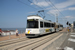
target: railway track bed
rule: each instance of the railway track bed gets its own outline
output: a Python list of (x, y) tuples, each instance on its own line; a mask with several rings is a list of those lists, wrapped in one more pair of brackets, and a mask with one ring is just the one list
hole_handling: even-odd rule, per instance
[(0, 46), (0, 50), (11, 50), (9, 49), (14, 50), (32, 50), (44, 44), (53, 39), (61, 34), (62, 33), (58, 32), (56, 33), (50, 34), (46, 36), (42, 37), (29, 39), (27, 38), (28, 39), (23, 39), (19, 41), (14, 42), (6, 44), (5, 42), (1, 48)]

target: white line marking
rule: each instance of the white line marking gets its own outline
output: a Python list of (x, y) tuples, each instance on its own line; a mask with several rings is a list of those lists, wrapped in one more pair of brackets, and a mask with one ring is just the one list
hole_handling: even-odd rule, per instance
[(68, 41), (70, 41), (75, 42), (75, 39), (73, 39), (69, 38)]
[(75, 35), (70, 35), (71, 37), (75, 37)]
[(75, 33), (71, 33), (71, 34), (75, 34)]
[(65, 47), (64, 50), (75, 50), (73, 48), (69, 47)]

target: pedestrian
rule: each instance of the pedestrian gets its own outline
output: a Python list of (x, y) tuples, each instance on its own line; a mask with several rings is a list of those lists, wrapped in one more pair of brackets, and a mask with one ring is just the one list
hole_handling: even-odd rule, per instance
[(15, 30), (16, 33), (16, 36), (18, 36), (18, 30), (16, 28), (16, 32)]
[(0, 37), (2, 33), (1, 27), (0, 30)]
[(69, 27), (67, 27), (67, 32), (69, 32)]
[(69, 32), (71, 32), (71, 27), (69, 27)]

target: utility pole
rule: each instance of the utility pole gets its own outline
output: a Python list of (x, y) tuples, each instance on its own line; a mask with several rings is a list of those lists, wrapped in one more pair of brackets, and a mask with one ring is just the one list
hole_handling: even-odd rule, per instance
[(56, 14), (56, 23), (58, 23), (58, 14)]

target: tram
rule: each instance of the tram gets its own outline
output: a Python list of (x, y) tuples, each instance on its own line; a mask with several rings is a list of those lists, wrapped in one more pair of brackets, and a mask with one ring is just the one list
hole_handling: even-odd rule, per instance
[[(55, 23), (48, 20), (45, 20), (39, 16), (37, 15), (31, 15), (27, 17), (27, 26), (25, 31), (25, 34), (27, 37), (36, 37), (36, 36), (43, 35), (43, 34), (51, 33), (51, 32), (59, 31), (59, 28), (58, 27), (55, 27), (59, 25), (58, 23), (55, 24)], [(61, 31), (62, 29), (60, 29)], [(55, 25), (57, 25), (55, 26)]]

